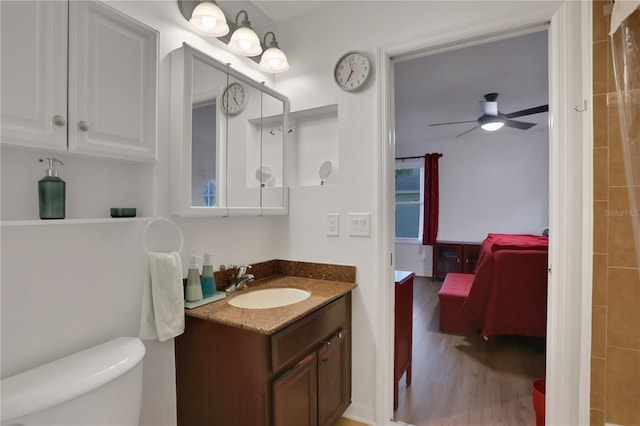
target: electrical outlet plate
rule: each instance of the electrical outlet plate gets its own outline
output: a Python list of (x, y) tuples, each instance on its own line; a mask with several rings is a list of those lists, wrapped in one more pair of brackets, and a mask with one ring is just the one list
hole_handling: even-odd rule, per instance
[(349, 213), (349, 236), (359, 236), (370, 237), (370, 213)]
[(326, 214), (326, 235), (329, 236), (339, 236), (339, 214)]

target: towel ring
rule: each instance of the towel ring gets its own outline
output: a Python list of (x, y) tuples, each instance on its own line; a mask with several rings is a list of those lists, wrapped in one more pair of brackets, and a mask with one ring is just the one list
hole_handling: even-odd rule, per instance
[(143, 245), (146, 252), (149, 253), (149, 250), (147, 246), (146, 238), (148, 230), (151, 224), (161, 221), (165, 221), (170, 223), (177, 229), (180, 239), (180, 245), (178, 251), (176, 252), (181, 253), (183, 248), (184, 243), (184, 239), (183, 234), (180, 228), (176, 223), (171, 220), (167, 218), (162, 217), (158, 217), (153, 219), (146, 224), (143, 235)]

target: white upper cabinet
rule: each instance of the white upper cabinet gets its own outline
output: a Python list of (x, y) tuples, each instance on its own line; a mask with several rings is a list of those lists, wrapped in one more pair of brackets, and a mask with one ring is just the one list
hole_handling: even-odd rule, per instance
[(156, 160), (157, 40), (158, 36), (155, 31), (99, 3), (71, 1), (70, 5), (69, 54), (69, 149), (74, 152), (109, 156), (126, 159)]
[(67, 2), (51, 1), (1, 1), (0, 5), (1, 17), (0, 27), (1, 53), (0, 65), (1, 69), (1, 142), (7, 144), (40, 148), (55, 151), (67, 151), (67, 14), (68, 6)]
[(99, 2), (88, 1), (54, 2), (45, 1), (29, 2), (2, 1), (2, 143), (29, 147), (64, 150), (80, 154), (140, 162), (155, 162), (157, 158), (157, 98), (158, 32)]

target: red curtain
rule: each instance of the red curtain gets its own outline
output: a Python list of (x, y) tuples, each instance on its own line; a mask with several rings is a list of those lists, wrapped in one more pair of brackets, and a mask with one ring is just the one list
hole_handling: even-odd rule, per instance
[(438, 166), (438, 160), (442, 155), (438, 153), (426, 154), (424, 160), (424, 208), (422, 245), (433, 245), (436, 241), (438, 229), (439, 201), (439, 189)]

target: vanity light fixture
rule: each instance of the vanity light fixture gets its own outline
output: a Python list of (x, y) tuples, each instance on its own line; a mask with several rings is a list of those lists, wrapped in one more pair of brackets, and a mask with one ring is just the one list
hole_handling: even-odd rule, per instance
[[(228, 44), (229, 49), (233, 52), (239, 55), (251, 57), (259, 55), (262, 53), (262, 49), (259, 38), (255, 32), (251, 27), (247, 12), (245, 10), (241, 10), (236, 14), (235, 23), (238, 28), (234, 31)], [(238, 26), (238, 19), (242, 13), (244, 14), (244, 18)]]
[(267, 44), (267, 36), (271, 34), (272, 38), (267, 49), (262, 54), (259, 65), (265, 70), (272, 73), (278, 73), (283, 72), (289, 69), (289, 65), (285, 54), (279, 47), (274, 33), (270, 31), (265, 34), (263, 41), (266, 48)]
[(498, 116), (483, 115), (478, 121), (482, 129), (488, 131), (495, 131), (501, 128), (505, 125), (505, 119), (503, 115), (502, 118), (499, 114)]
[[(240, 10), (236, 15), (234, 22), (227, 21), (224, 13), (214, 0), (177, 0), (179, 10), (182, 15), (190, 24), (194, 31), (200, 34), (217, 38), (226, 44), (230, 51), (238, 55), (249, 57), (258, 64), (265, 71), (272, 73), (279, 73), (289, 70), (289, 65), (285, 53), (280, 49), (274, 33), (270, 31), (265, 34), (261, 43), (260, 38), (252, 28), (246, 10)], [(271, 40), (267, 45), (267, 38), (271, 34)], [(243, 15), (240, 25), (238, 22), (241, 15)]]
[(229, 28), (224, 13), (214, 1), (203, 1), (196, 6), (189, 21), (192, 27), (198, 32), (208, 36), (221, 37), (229, 33)]

